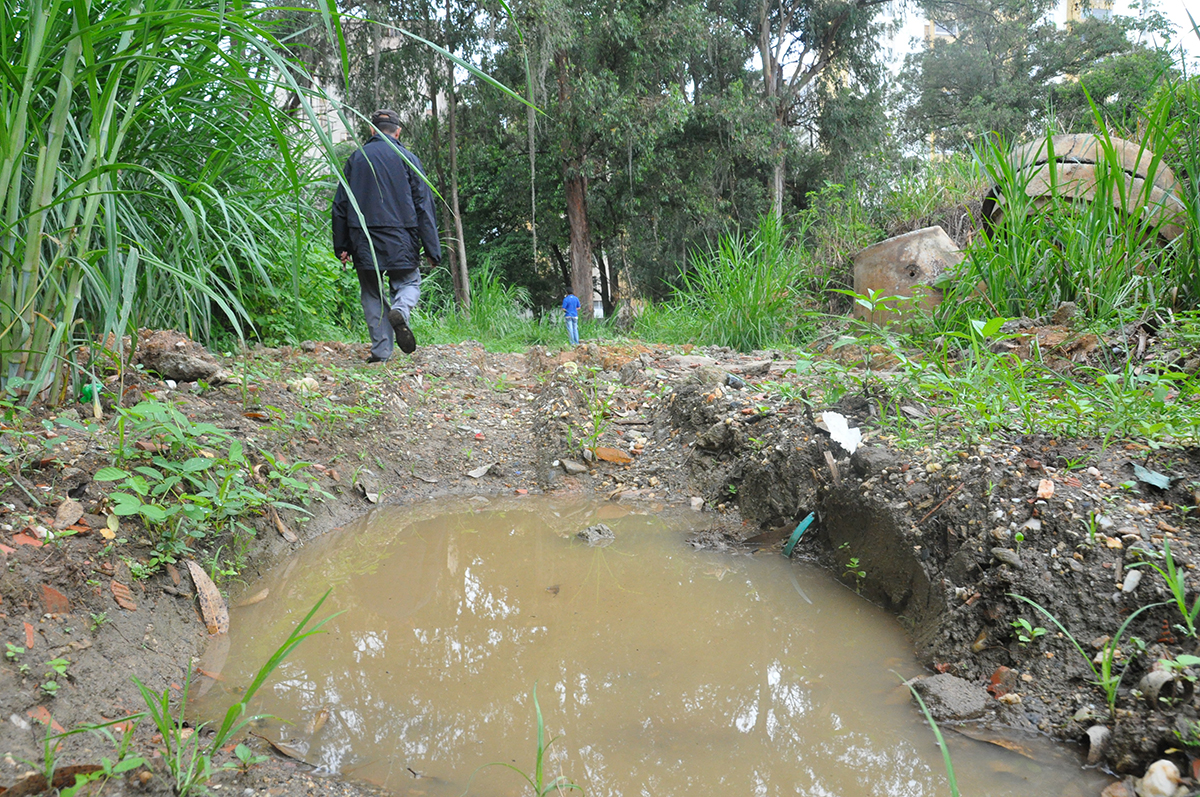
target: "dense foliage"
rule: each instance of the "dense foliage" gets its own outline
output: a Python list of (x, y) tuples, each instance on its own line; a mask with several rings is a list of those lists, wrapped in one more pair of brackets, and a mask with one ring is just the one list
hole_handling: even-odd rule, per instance
[[(537, 0), (478, 6), (422, 0), (371, 3), (341, 15), (330, 7), (229, 6), (205, 1), (66, 5), (58, 0), (5, 0), (0, 77), (0, 376), (8, 387), (61, 400), (76, 382), (124, 355), (122, 339), (141, 326), (170, 326), (208, 343), (358, 335), (355, 282), (327, 251), (327, 198), (348, 145), (336, 151), (326, 135), (330, 127), (384, 105), (401, 109), (406, 142), (421, 156), (440, 197), (448, 267), (432, 275), (421, 325), (449, 319), (443, 333), (512, 336), (521, 319), (555, 306), (567, 284), (590, 296), (594, 270), (606, 317), (630, 301), (669, 302), (655, 318), (705, 339), (749, 323), (742, 347), (776, 328), (801, 341), (810, 314), (845, 310), (849, 254), (905, 225), (969, 203), (996, 180), (996, 143), (1050, 130), (1100, 130), (1148, 138), (1179, 174), (1191, 227), (1163, 256), (1108, 226), (1119, 219), (1084, 219), (1092, 234), (1131, 245), (1120, 272), (1139, 286), (1103, 299), (1075, 273), (1037, 285), (1054, 287), (1036, 305), (1083, 291), (1090, 311), (1109, 314), (1114, 303), (1192, 302), (1200, 289), (1196, 252), (1196, 91), (1176, 55), (1141, 44), (1162, 19), (1090, 19), (1061, 28), (1045, 21), (1052, 4), (986, 0), (928, 6), (948, 34), (910, 56), (897, 80), (886, 74), (881, 44), (889, 26), (877, 0), (787, 0), (773, 5), (729, 0), (632, 0), (615, 4)], [(775, 321), (732, 314), (705, 327), (698, 314), (738, 288), (724, 279), (754, 272), (767, 264), (760, 310), (785, 298)], [(923, 159), (932, 139), (936, 148), (967, 155), (931, 164)], [(329, 118), (315, 113), (314, 100), (335, 110)], [(517, 337), (546, 339), (540, 325)]]

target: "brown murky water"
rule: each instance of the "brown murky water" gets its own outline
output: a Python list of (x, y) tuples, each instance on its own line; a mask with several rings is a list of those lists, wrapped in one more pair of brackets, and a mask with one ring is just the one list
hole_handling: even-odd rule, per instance
[[(615, 506), (527, 499), (474, 511), (464, 504), (381, 510), (307, 548), (245, 595), (269, 588), (269, 598), (233, 612), (229, 652), (210, 650), (206, 669), (222, 669), (223, 679), (203, 701), (210, 717), (231, 699), (224, 691), (245, 683), (326, 588), (334, 588), (326, 608), (345, 612), (328, 624), (329, 633), (304, 642), (273, 676), (255, 708), (292, 723), (269, 722), (263, 733), (289, 744), (322, 770), (369, 780), (400, 794), (462, 795), (525, 795), (519, 775), (488, 762), (505, 762), (532, 773), (536, 749), (536, 726), (531, 691), (536, 683), (548, 737), (559, 736), (547, 755), (547, 773), (564, 775), (597, 796), (769, 795), (918, 797), (950, 794), (939, 751), (893, 671), (908, 677), (920, 673), (899, 623), (816, 569), (770, 554), (732, 556), (692, 550), (682, 542), (695, 513), (636, 514)], [(962, 793), (971, 797), (1098, 794), (1106, 779), (1081, 769), (1074, 752), (1025, 739), (1027, 756), (948, 732)], [(572, 535), (598, 520), (612, 526), (618, 539), (606, 548), (589, 548)]]

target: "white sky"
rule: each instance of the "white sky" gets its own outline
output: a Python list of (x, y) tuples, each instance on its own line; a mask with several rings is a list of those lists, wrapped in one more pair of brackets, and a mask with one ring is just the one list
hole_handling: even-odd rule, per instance
[[(1177, 30), (1171, 43), (1173, 47), (1182, 44), (1189, 57), (1189, 74), (1195, 74), (1198, 70), (1197, 60), (1200, 56), (1200, 39), (1190, 23), (1184, 0), (1158, 0), (1154, 5)], [(889, 45), (892, 51), (890, 60), (893, 70), (898, 70), (906, 53), (921, 45), (925, 17), (918, 9), (910, 7), (903, 12), (904, 25)], [(1114, 14), (1126, 16), (1137, 16), (1129, 0), (1114, 0)], [(1055, 18), (1061, 23), (1065, 22), (1066, 12), (1066, 3), (1061, 1)], [(1200, 24), (1200, 3), (1192, 12)]]

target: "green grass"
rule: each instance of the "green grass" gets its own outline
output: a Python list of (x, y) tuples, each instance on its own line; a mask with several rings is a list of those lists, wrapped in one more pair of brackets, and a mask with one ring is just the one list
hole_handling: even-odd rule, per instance
[(694, 253), (690, 266), (682, 276), (682, 286), (670, 302), (644, 311), (635, 324), (635, 334), (644, 339), (672, 343), (692, 343), (730, 347), (743, 352), (775, 346), (791, 346), (813, 336), (816, 316), (803, 294), (815, 272), (802, 247), (803, 229), (793, 238), (782, 223), (771, 217), (763, 217), (754, 231), (725, 233), (709, 251)]

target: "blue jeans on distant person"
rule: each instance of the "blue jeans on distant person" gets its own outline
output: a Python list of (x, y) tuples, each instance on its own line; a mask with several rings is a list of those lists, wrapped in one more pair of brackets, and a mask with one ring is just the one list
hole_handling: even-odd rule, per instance
[(578, 317), (566, 317), (565, 320), (570, 342), (573, 345), (579, 345), (578, 321)]

